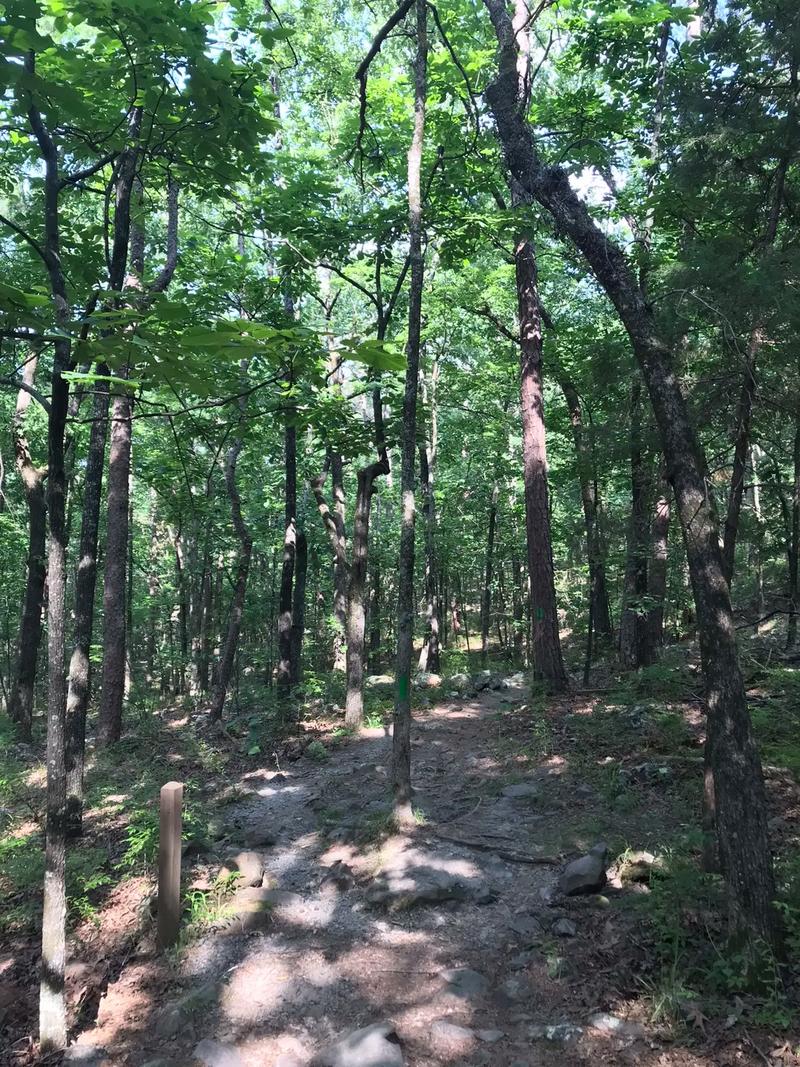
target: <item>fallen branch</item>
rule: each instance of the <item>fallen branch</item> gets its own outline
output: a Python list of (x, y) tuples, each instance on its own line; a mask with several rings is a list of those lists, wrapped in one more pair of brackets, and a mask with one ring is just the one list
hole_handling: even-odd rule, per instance
[(562, 861), (557, 857), (546, 855), (537, 856), (506, 849), (499, 849), (493, 844), (472, 839), (468, 839), (446, 834), (434, 828), (429, 828), (431, 833), (443, 840), (476, 850), (490, 852), (510, 862), (531, 865), (540, 865), (557, 866)]

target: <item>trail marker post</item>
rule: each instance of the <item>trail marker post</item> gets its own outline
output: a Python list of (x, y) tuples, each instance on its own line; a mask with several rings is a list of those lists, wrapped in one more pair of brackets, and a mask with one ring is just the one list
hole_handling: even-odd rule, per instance
[(184, 785), (179, 782), (169, 782), (162, 787), (160, 793), (160, 823), (158, 891), (158, 946), (162, 949), (168, 948), (176, 942), (179, 931), (181, 911), (180, 898), (181, 865), (182, 803)]

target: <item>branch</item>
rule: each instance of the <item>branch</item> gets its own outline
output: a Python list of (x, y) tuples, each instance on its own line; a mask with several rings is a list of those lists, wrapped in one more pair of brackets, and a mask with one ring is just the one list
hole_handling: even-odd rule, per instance
[(46, 255), (44, 251), (35, 239), (24, 230), (4, 215), (0, 214), (0, 222), (8, 227), (30, 245), (30, 246), (42, 260), (49, 269), (49, 263)]
[(178, 204), (179, 186), (170, 176), (168, 180), (167, 203), (167, 220), (166, 261), (163, 268), (150, 287), (150, 292), (154, 294), (163, 293), (169, 285), (176, 269), (178, 257)]
[(60, 184), (60, 188), (76, 184), (92, 176), (97, 173), (110, 163), (115, 161), (119, 153), (115, 150), (107, 153), (93, 164), (76, 172), (70, 174), (61, 179)]
[(354, 154), (360, 151), (366, 123), (367, 99), (367, 78), (370, 65), (379, 53), (383, 43), (391, 31), (401, 22), (412, 6), (415, 0), (402, 0), (399, 7), (378, 32), (371, 45), (364, 59), (357, 69), (355, 76), (359, 83), (359, 94), (360, 98), (359, 111), (359, 128), (356, 143), (354, 147)]
[(49, 415), (50, 411), (50, 404), (47, 398), (35, 387), (18, 378), (4, 377), (0, 379), (0, 385), (5, 385), (10, 386), (19, 391), (23, 391), (33, 397), (41, 406), (45, 412)]

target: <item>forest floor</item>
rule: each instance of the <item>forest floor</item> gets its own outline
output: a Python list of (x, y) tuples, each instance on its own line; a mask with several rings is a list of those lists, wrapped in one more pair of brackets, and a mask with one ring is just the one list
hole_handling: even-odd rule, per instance
[[(745, 988), (733, 959), (721, 950), (725, 934), (717, 882), (697, 874), (703, 715), (693, 689), (694, 671), (683, 659), (682, 666), (661, 666), (635, 681), (554, 700), (533, 696), (518, 675), (476, 694), (457, 696), (444, 687), (418, 693), (413, 734), (416, 829), (394, 834), (388, 818), (390, 735), (385, 725), (348, 737), (324, 708), (303, 734), (264, 758), (232, 732), (202, 739), (202, 720), (176, 708), (148, 718), (150, 733), (116, 755), (116, 780), (107, 764), (97, 768), (82, 855), (105, 849), (114, 864), (81, 863), (84, 917), (75, 914), (68, 984), (75, 1042), (65, 1062), (130, 1067), (303, 1067), (322, 1053), (319, 1063), (563, 1067), (603, 1063), (679, 1067), (800, 1063), (795, 1017), (797, 978), (767, 977), (756, 992)], [(187, 780), (186, 929), (176, 950), (158, 955), (149, 908), (155, 809), (125, 806), (168, 776)], [(797, 715), (773, 722), (771, 684), (787, 696), (787, 684), (761, 672), (763, 687), (750, 690), (761, 729), (776, 850), (793, 877), (798, 865)], [(27, 1034), (34, 1028), (36, 943), (19, 916), (0, 955), (1, 1062), (38, 1062)], [(565, 864), (602, 841), (608, 845), (609, 882), (599, 893), (564, 898), (556, 887)], [(255, 851), (264, 869), (263, 888), (235, 889), (235, 878), (218, 877), (225, 856), (240, 849)], [(387, 1026), (352, 1040), (358, 1047), (342, 1058), (334, 1043), (374, 1023)], [(32, 820), (41, 782), (27, 777)], [(128, 871), (128, 875), (93, 879), (91, 871)], [(26, 841), (25, 824), (17, 820), (12, 841)], [(6, 856), (18, 863), (23, 855), (6, 841)], [(778, 750), (789, 766), (770, 762)], [(10, 909), (26, 907), (11, 894)]]

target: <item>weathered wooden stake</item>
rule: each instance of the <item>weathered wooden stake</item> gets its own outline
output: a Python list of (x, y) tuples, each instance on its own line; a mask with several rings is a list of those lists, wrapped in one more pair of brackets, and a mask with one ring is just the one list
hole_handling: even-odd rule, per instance
[(178, 936), (181, 912), (180, 899), (182, 811), (183, 783), (169, 782), (162, 787), (160, 795), (159, 881), (158, 886), (158, 946), (163, 949), (174, 944)]

